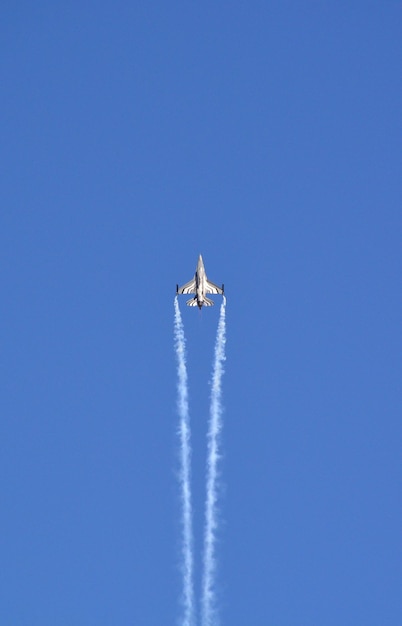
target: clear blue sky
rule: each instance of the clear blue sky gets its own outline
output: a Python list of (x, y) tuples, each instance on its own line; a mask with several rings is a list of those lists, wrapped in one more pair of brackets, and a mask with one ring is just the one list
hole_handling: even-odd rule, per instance
[[(0, 150), (1, 366), (0, 389), (0, 621), (3, 626), (176, 626), (179, 615), (179, 505), (177, 484), (176, 377), (173, 344), (173, 301), (176, 284), (190, 280), (201, 251), (210, 280), (225, 284), (227, 296), (227, 348), (218, 587), (222, 626), (396, 626), (401, 623), (401, 311), (402, 235), (401, 128), (402, 6), (397, 1), (375, 2), (85, 2), (3, 2), (0, 30), (1, 128)], [(192, 423), (197, 593), (199, 597), (206, 429), (212, 356), (219, 309), (186, 309), (180, 300), (187, 338)]]

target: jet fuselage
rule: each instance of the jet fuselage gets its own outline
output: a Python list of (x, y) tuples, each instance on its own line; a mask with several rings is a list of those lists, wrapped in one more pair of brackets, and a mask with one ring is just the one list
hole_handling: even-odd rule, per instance
[(195, 279), (196, 277), (196, 288), (197, 304), (200, 310), (203, 307), (206, 290), (206, 283), (207, 279), (203, 262), (201, 254), (200, 253), (197, 265), (196, 274)]

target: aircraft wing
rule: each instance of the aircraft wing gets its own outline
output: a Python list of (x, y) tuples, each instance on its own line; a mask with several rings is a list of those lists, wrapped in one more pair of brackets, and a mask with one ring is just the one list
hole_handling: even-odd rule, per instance
[(180, 294), (187, 294), (196, 293), (196, 282), (194, 278), (187, 283), (181, 287), (177, 289), (177, 293)]
[(221, 296), (224, 292), (223, 289), (219, 287), (215, 284), (208, 280), (206, 283), (206, 287), (205, 291), (206, 293), (215, 294), (221, 294)]

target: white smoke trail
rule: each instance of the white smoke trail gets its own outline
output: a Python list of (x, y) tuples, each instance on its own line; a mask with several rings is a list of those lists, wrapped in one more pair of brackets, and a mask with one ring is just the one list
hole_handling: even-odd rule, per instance
[(177, 403), (179, 416), (180, 462), (179, 481), (181, 489), (182, 523), (182, 567), (183, 583), (182, 598), (184, 610), (182, 621), (183, 626), (195, 626), (194, 609), (193, 563), (192, 503), (191, 498), (191, 455), (190, 432), (190, 423), (188, 401), (188, 388), (184, 330), (177, 297), (174, 304), (175, 308), (174, 334), (177, 365), (178, 385), (177, 383), (178, 399)]
[(204, 543), (202, 595), (202, 626), (217, 626), (218, 622), (215, 587), (216, 561), (215, 549), (218, 524), (217, 500), (218, 496), (218, 462), (220, 458), (219, 447), (219, 437), (222, 427), (221, 381), (224, 372), (223, 363), (225, 359), (226, 326), (225, 315), (226, 300), (224, 296), (221, 307), (215, 347), (215, 357), (213, 371), (209, 426), (207, 438), (208, 444), (205, 514)]

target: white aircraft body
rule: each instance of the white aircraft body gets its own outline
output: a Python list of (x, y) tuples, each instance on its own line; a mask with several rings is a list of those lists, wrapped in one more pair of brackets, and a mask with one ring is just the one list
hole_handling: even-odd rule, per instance
[(224, 291), (224, 285), (220, 288), (215, 284), (208, 280), (206, 275), (203, 260), (200, 253), (194, 278), (182, 286), (183, 287), (176, 286), (176, 294), (195, 294), (195, 296), (187, 301), (187, 306), (198, 306), (200, 310), (203, 305), (210, 306), (214, 305), (214, 301), (206, 297), (206, 294), (219, 294), (223, 295)]

